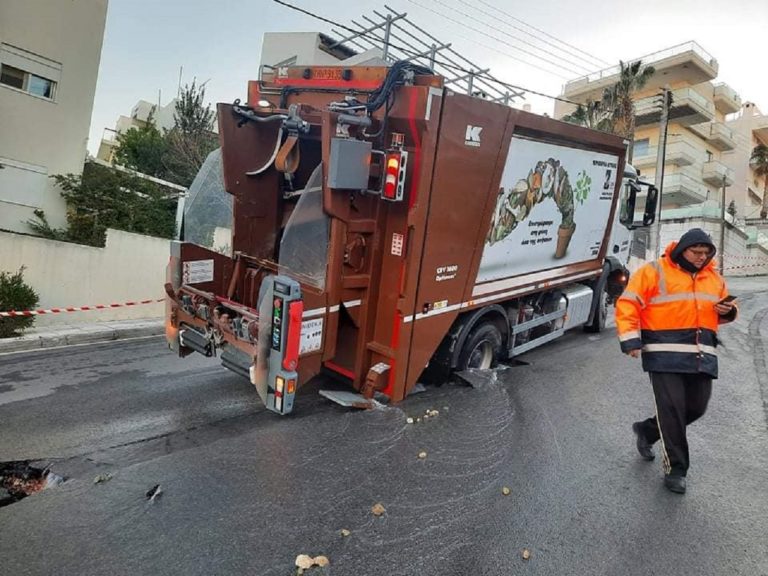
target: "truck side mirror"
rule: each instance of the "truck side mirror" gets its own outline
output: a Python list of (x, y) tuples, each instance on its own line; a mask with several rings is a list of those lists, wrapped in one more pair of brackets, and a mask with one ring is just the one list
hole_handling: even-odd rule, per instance
[[(630, 180), (626, 182), (620, 202), (620, 216), (619, 221), (630, 230), (651, 225), (656, 220), (656, 211), (658, 204), (658, 189), (650, 183), (637, 183)], [(642, 187), (647, 187), (647, 191), (642, 219), (642, 221), (635, 222), (635, 212), (638, 196), (642, 191)]]
[(638, 186), (632, 181), (626, 181), (622, 191), (619, 208), (620, 212), (620, 223), (631, 230), (633, 228), (636, 199), (637, 195), (640, 190)]
[(649, 226), (655, 222), (658, 203), (658, 190), (655, 186), (648, 184), (648, 193), (647, 193), (645, 209), (643, 217), (643, 226)]

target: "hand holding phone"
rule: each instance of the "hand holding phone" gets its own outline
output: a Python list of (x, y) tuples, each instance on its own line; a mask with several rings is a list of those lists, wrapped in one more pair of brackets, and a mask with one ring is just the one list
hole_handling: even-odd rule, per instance
[(729, 304), (735, 300), (737, 299), (737, 297), (733, 295), (729, 295), (717, 302), (717, 304)]

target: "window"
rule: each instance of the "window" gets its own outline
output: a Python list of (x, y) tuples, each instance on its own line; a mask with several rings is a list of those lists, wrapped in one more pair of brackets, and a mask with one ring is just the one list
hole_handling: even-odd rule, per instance
[(30, 74), (28, 76), (28, 92), (35, 95), (51, 99), (53, 98), (53, 92), (54, 84), (52, 81)]
[(50, 100), (55, 100), (57, 86), (60, 78), (62, 65), (57, 62), (15, 46), (0, 42), (0, 85), (23, 91), (34, 96)]
[(23, 71), (10, 66), (5, 65), (0, 68), (0, 83), (8, 85), (19, 89), (23, 89), (24, 79), (25, 75)]
[(3, 63), (0, 67), (0, 83), (29, 93), (38, 96), (49, 99), (53, 99), (55, 87), (55, 82)]
[(649, 139), (648, 138), (635, 141), (633, 155), (639, 157), (648, 155), (649, 149)]

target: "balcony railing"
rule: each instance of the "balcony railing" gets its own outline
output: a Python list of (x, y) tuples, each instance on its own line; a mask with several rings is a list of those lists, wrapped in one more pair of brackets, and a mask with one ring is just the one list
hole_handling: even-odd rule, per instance
[[(650, 64), (688, 52), (693, 52), (701, 58), (707, 63), (713, 66), (717, 64), (716, 59), (695, 42), (691, 41), (637, 58), (632, 59), (631, 63), (640, 60), (645, 64)], [(563, 93), (567, 94), (569, 90), (581, 86), (620, 74), (620, 66), (612, 66), (573, 80), (566, 83)]]
[(714, 186), (731, 186), (734, 181), (734, 175), (733, 170), (729, 168), (719, 161), (712, 160), (704, 163), (702, 171), (702, 179), (706, 182)]
[[(709, 121), (714, 118), (715, 112), (714, 104), (706, 98), (691, 88), (681, 88), (673, 91), (673, 103), (669, 112), (669, 120), (684, 125), (696, 124)], [(635, 102), (636, 122), (637, 126), (650, 124), (660, 120), (661, 112), (660, 96), (655, 95), (650, 97), (643, 98)]]
[(724, 123), (718, 122), (711, 122), (707, 123), (699, 124), (689, 126), (689, 129), (708, 141), (711, 145), (721, 151), (732, 150), (736, 149), (736, 140), (733, 131), (727, 127)]
[(708, 192), (705, 186), (694, 178), (682, 172), (665, 174), (664, 179), (662, 198), (662, 202), (665, 204), (685, 205), (694, 204), (706, 201), (708, 197)]
[[(665, 155), (665, 164), (679, 166), (689, 166), (702, 159), (703, 155), (703, 151), (697, 148), (688, 142), (682, 139), (676, 139), (670, 138), (667, 143)], [(641, 167), (655, 166), (657, 159), (658, 147), (651, 147), (643, 151), (635, 151), (632, 163), (635, 167), (643, 168)]]
[(714, 86), (714, 91), (713, 95), (715, 104), (718, 110), (726, 114), (738, 112), (741, 108), (742, 103), (739, 94), (728, 85), (724, 83), (719, 83)]

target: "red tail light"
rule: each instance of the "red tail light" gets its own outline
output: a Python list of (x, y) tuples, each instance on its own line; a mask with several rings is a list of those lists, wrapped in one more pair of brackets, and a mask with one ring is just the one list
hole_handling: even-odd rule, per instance
[(301, 326), (303, 311), (303, 301), (294, 301), (289, 303), (288, 316), (288, 327), (285, 351), (282, 364), (284, 369), (290, 371), (295, 371), (298, 364), (299, 348), (301, 333)]
[(384, 199), (391, 201), (400, 201), (403, 197), (405, 166), (407, 159), (407, 153), (403, 151), (399, 152), (391, 153), (386, 156), (385, 177), (382, 195)]

